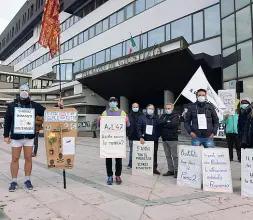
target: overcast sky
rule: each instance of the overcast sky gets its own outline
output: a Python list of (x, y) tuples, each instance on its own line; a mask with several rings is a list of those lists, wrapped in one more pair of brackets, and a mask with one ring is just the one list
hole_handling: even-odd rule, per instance
[(12, 19), (23, 5), (27, 0), (0, 0), (0, 33), (2, 33), (2, 32)]

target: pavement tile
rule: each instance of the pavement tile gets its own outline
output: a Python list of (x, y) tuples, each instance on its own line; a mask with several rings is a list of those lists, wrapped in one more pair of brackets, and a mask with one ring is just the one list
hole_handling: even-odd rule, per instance
[[(15, 191), (17, 192), (10, 192), (8, 191), (9, 185), (4, 185), (6, 186), (1, 186), (0, 191), (0, 202), (10, 201), (14, 200), (14, 201), (20, 198), (24, 198), (29, 197), (29, 194), (24, 190), (19, 188)], [(3, 187), (5, 188), (2, 188)]]
[(214, 207), (199, 200), (187, 200), (189, 201), (179, 202), (180, 203), (166, 204), (148, 207), (145, 208), (144, 213), (149, 216), (152, 220), (171, 220), (190, 217), (191, 216), (212, 211), (218, 210)]
[(118, 199), (118, 200), (113, 201), (99, 205), (98, 208), (114, 216), (115, 216), (121, 220), (139, 220), (143, 212), (143, 207), (122, 199)]

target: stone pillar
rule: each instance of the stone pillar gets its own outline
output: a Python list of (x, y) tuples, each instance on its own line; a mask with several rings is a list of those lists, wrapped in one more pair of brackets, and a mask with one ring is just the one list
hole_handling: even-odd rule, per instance
[(174, 103), (175, 99), (174, 101), (174, 95), (171, 91), (167, 90), (164, 90), (164, 105), (168, 103)]
[(126, 112), (127, 113), (129, 113), (129, 101), (126, 97), (122, 96), (120, 96), (120, 108)]

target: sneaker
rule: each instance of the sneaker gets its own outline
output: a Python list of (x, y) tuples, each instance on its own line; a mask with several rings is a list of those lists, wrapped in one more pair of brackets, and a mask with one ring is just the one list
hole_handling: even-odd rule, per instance
[(32, 157), (36, 157), (37, 155), (38, 154), (32, 153)]
[(122, 181), (120, 176), (116, 176), (116, 181), (117, 185), (119, 185), (123, 182)]
[(178, 172), (176, 171), (175, 170), (174, 177), (174, 178), (178, 178), (177, 177)]
[(33, 185), (32, 185), (30, 180), (26, 180), (28, 181), (24, 182), (25, 187), (29, 190), (32, 190), (33, 189)]
[(133, 166), (129, 165), (128, 164), (127, 169), (132, 169), (132, 167)]
[(153, 173), (159, 175), (160, 175), (160, 172), (158, 170), (154, 170)]
[(12, 182), (9, 188), (9, 192), (15, 192), (18, 186), (17, 182)]
[(170, 171), (166, 172), (168, 173), (163, 174), (163, 176), (173, 176), (174, 174), (174, 172)]
[(113, 177), (111, 175), (109, 178), (108, 176), (107, 185), (112, 185), (113, 183)]

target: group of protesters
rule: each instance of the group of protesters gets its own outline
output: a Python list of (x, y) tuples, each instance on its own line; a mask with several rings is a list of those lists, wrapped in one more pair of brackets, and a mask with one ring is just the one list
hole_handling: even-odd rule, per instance
[[(155, 109), (154, 105), (150, 104), (146, 107), (146, 114), (142, 113), (138, 103), (133, 103), (131, 111), (128, 115), (122, 110), (118, 108), (118, 100), (114, 97), (110, 97), (108, 107), (102, 114), (102, 116), (125, 116), (126, 130), (129, 141), (130, 150), (128, 168), (131, 169), (132, 165), (133, 141), (139, 141), (142, 145), (147, 141), (154, 141), (153, 173), (159, 175), (157, 157), (159, 138), (162, 138), (165, 155), (167, 160), (168, 170), (163, 176), (173, 176), (177, 179), (178, 163), (178, 127), (180, 120), (180, 115), (174, 112), (174, 103), (169, 103), (165, 105), (165, 113), (158, 117), (155, 113)], [(4, 139), (6, 143), (11, 144), (12, 148), (12, 154), (11, 169), (12, 181), (9, 188), (9, 192), (14, 192), (18, 188), (17, 180), (21, 150), (24, 149), (25, 167), (25, 187), (30, 190), (33, 188), (30, 177), (32, 169), (32, 157), (36, 157), (38, 146), (38, 135), (42, 125), (45, 108), (36, 102), (31, 101), (30, 96), (30, 89), (28, 85), (23, 85), (19, 88), (20, 93), (19, 97), (9, 104), (5, 116)], [(199, 89), (196, 94), (196, 102), (188, 105), (187, 111), (184, 111), (184, 123), (186, 131), (192, 137), (192, 146), (198, 146), (202, 145), (206, 148), (214, 148), (214, 143), (213, 139), (217, 132), (219, 125), (219, 119), (213, 105), (207, 102), (207, 92), (203, 89)], [(240, 106), (238, 110), (238, 114), (232, 115), (226, 115), (223, 122), (226, 124), (226, 132), (230, 155), (230, 159), (233, 160), (233, 144), (235, 144), (239, 162), (241, 159), (240, 148), (253, 147), (253, 112), (251, 106), (251, 100), (247, 98), (241, 100)], [(32, 108), (35, 110), (36, 122), (36, 131), (32, 134), (16, 134), (14, 131), (14, 125), (15, 121), (14, 114), (16, 107), (21, 108)], [(112, 166), (112, 158), (106, 158), (107, 182), (108, 185), (112, 185), (114, 180)], [(116, 158), (116, 163), (115, 180), (118, 185), (122, 183), (121, 177), (122, 167), (122, 158)], [(93, 127), (94, 139), (96, 136), (95, 130), (100, 124), (101, 116), (98, 119), (93, 122)], [(56, 107), (62, 108), (63, 104), (60, 99)]]

